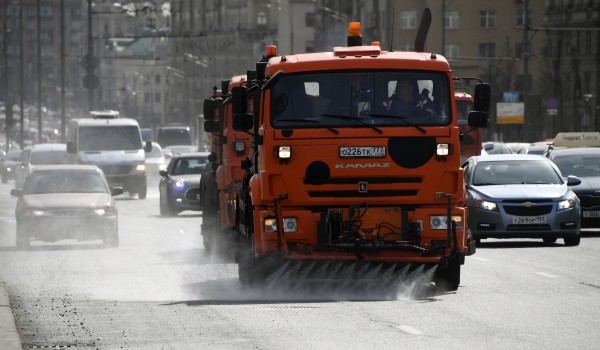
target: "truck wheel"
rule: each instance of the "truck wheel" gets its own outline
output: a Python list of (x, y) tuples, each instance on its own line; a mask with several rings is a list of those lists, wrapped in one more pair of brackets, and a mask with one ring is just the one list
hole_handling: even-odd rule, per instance
[(448, 261), (447, 267), (438, 266), (434, 274), (434, 281), (438, 290), (445, 291), (455, 291), (458, 289), (460, 282), (460, 260), (458, 255), (452, 259)]
[(147, 193), (147, 188), (145, 187), (139, 192), (138, 193), (138, 198), (141, 199), (146, 199)]
[(30, 246), (30, 239), (29, 235), (20, 228), (18, 223), (17, 222), (16, 239), (16, 245), (18, 249), (23, 249), (21, 250), (28, 249)]

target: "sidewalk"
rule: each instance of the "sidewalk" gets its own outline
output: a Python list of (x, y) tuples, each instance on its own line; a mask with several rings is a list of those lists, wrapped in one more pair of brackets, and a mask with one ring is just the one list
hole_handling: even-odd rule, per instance
[(11, 308), (9, 304), (9, 300), (3, 275), (2, 274), (2, 268), (0, 264), (0, 349), (5, 350), (22, 350), (20, 338), (17, 332)]

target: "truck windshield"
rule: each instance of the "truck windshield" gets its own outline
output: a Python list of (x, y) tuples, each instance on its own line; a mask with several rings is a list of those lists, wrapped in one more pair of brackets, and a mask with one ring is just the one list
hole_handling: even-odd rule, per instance
[(138, 127), (131, 125), (116, 125), (112, 126), (84, 126), (79, 129), (79, 148), (81, 151), (120, 150), (138, 150), (142, 148), (142, 144), (140, 131)]
[[(277, 128), (359, 127), (363, 125), (405, 127), (424, 125), (447, 125), (451, 122), (450, 104), (450, 83), (446, 74), (441, 72), (403, 71), (346, 71), (321, 73), (285, 75), (271, 89), (270, 113), (272, 125)], [(307, 119), (318, 121), (318, 123), (305, 123)]]

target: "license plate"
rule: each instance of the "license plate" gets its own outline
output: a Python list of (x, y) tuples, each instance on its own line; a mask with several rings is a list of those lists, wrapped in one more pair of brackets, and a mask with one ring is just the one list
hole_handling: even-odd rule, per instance
[(546, 222), (546, 217), (544, 216), (539, 216), (537, 217), (513, 217), (512, 220), (512, 224), (517, 224), (517, 225), (521, 224), (525, 225), (526, 224), (545, 224)]
[(586, 218), (600, 218), (600, 211), (583, 211), (582, 214), (583, 217)]
[(359, 158), (363, 157), (368, 158), (382, 158), (386, 156), (386, 147), (382, 146), (369, 146), (367, 147), (340, 147), (339, 154), (341, 158)]

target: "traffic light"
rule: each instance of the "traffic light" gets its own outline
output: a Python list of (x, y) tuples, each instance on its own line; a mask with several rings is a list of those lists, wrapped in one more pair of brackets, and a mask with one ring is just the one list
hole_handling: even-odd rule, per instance
[(86, 89), (96, 89), (99, 85), (99, 81), (98, 76), (94, 74), (94, 70), (99, 66), (99, 62), (98, 58), (92, 56), (88, 55), (84, 56), (82, 60), (81, 65), (87, 73), (82, 79), (83, 84)]

